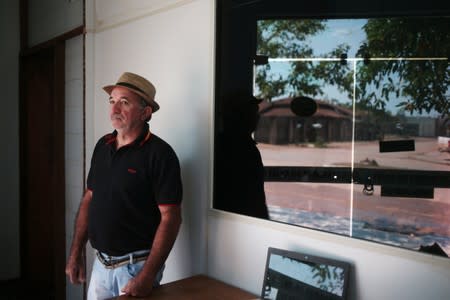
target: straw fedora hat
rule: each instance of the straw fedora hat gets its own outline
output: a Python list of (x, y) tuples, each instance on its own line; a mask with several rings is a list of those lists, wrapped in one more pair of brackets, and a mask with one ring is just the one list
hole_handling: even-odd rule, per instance
[(154, 99), (156, 90), (153, 84), (146, 79), (136, 74), (130, 72), (126, 72), (121, 75), (116, 84), (104, 86), (103, 89), (110, 95), (113, 89), (118, 86), (126, 88), (142, 97), (152, 108), (155, 113), (160, 107), (158, 103)]

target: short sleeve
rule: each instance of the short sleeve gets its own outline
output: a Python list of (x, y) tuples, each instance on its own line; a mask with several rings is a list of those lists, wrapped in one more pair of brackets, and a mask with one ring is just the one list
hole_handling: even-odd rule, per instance
[(182, 185), (180, 165), (177, 155), (171, 147), (168, 144), (167, 147), (158, 158), (156, 164), (157, 167), (153, 169), (152, 176), (154, 178), (153, 182), (154, 184), (155, 198), (157, 205), (169, 205), (180, 204), (182, 200)]

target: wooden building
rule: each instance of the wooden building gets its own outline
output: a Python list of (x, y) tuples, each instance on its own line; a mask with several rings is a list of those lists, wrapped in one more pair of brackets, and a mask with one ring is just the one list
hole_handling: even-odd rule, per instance
[(342, 141), (351, 141), (352, 133), (352, 110), (347, 108), (326, 102), (322, 100), (316, 100), (317, 106), (317, 110), (311, 117), (300, 117), (293, 113), (291, 109), (291, 103), (293, 98), (287, 98), (272, 102), (264, 101), (260, 103), (260, 119), (255, 134), (255, 139), (257, 142), (273, 144), (287, 144), (308, 143)]

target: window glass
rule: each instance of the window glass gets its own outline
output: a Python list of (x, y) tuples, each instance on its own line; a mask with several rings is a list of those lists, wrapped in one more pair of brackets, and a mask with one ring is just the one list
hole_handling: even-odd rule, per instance
[[(448, 145), (440, 145), (448, 136), (445, 113), (439, 112), (428, 104), (421, 108), (418, 99), (439, 105), (439, 97), (444, 96), (442, 103), (448, 102), (448, 89), (441, 95), (438, 91), (446, 80), (440, 74), (448, 74), (448, 63), (446, 59), (438, 58), (413, 57), (389, 60), (375, 57), (370, 63), (357, 62), (355, 66), (357, 91), (355, 117), (354, 166), (357, 172), (364, 173), (363, 180), (367, 185), (355, 184), (353, 191), (353, 236), (414, 249), (436, 243), (448, 254), (450, 250), (450, 225), (448, 217), (450, 217), (450, 189), (441, 187), (438, 181), (423, 179), (424, 171), (450, 172), (449, 161), (449, 153), (445, 150)], [(378, 81), (375, 77), (379, 69), (391, 71)], [(408, 78), (408, 72), (415, 74), (413, 78)]]
[[(256, 57), (253, 72), (253, 93), (263, 100), (259, 105), (260, 120), (253, 135), (266, 170), (266, 181), (264, 186), (270, 219), (301, 226), (412, 249), (431, 252), (445, 256), (450, 255), (450, 94), (449, 85), (450, 71), (448, 59), (450, 40), (448, 33), (450, 19), (446, 17), (406, 17), (400, 18), (346, 19), (266, 19), (257, 21)], [(300, 104), (310, 99), (316, 104), (313, 114), (305, 113), (311, 106)], [(338, 178), (343, 173), (345, 180)]]

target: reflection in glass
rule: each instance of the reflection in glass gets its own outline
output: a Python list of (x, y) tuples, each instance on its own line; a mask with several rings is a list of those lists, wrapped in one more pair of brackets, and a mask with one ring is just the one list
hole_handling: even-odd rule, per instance
[(359, 238), (365, 239), (410, 249), (418, 250), (422, 247), (427, 247), (432, 246), (435, 242), (440, 247), (434, 250), (438, 252), (427, 251), (445, 256), (445, 252), (450, 254), (450, 232), (450, 228), (448, 222), (450, 215), (449, 205), (450, 193), (449, 189), (434, 189), (434, 198), (428, 199), (413, 197), (393, 197), (381, 196), (381, 186), (375, 186), (373, 194), (369, 195), (363, 192), (364, 185), (355, 185), (353, 191), (355, 199), (353, 209), (353, 236)]
[[(378, 69), (389, 62), (391, 70), (390, 75), (378, 80), (380, 84), (375, 84), (373, 80), (363, 76), (357, 75), (357, 90), (362, 91), (356, 101), (356, 113), (354, 152), (354, 167), (368, 169), (367, 174), (372, 174), (370, 170), (388, 170), (391, 174), (398, 170), (450, 171), (448, 153), (439, 149), (439, 136), (446, 135), (445, 116), (433, 109), (426, 110), (417, 108), (420, 102), (437, 100), (421, 96), (420, 93), (429, 92), (429, 87), (441, 85), (439, 72), (448, 69), (448, 63), (438, 60), (421, 60), (383, 61), (373, 61), (373, 68)], [(425, 182), (400, 184), (386, 182), (379, 186), (375, 186), (371, 193), (364, 192), (364, 185), (355, 185), (353, 192), (354, 205), (353, 212), (353, 236), (413, 249), (417, 249), (437, 243), (443, 251), (450, 253), (450, 201), (450, 189), (438, 189)], [(419, 70), (425, 68), (438, 74), (427, 74), (434, 80), (406, 81), (400, 74), (406, 70)], [(358, 61), (356, 74), (365, 74), (365, 70), (368, 66)], [(382, 151), (383, 143), (389, 147), (390, 151)], [(382, 105), (378, 105), (376, 99), (383, 99)]]
[(270, 219), (285, 223), (346, 235), (350, 235), (350, 203), (348, 200), (351, 195), (351, 184), (308, 183), (304, 182), (265, 182), (266, 201), (269, 211)]
[[(311, 117), (302, 117), (295, 114), (291, 109), (293, 97), (280, 98), (271, 100), (267, 99), (260, 104), (260, 119), (259, 124), (255, 132), (255, 138), (257, 142), (288, 146), (295, 146), (299, 148), (311, 147), (324, 149), (338, 147), (343, 144), (332, 145), (329, 143), (338, 142), (350, 142), (352, 138), (352, 99), (347, 96), (340, 93), (340, 98), (332, 97), (315, 98), (317, 106), (317, 110)], [(312, 62), (308, 64), (314, 68), (323, 68), (330, 69), (336, 67), (342, 69), (342, 73), (347, 77), (353, 77), (352, 72), (340, 66), (340, 62)], [(317, 83), (324, 92), (331, 93), (337, 92), (335, 87), (318, 80)], [(351, 148), (347, 147), (347, 153), (343, 156), (349, 160), (345, 163), (349, 165), (351, 153)], [(306, 64), (297, 61), (296, 66)], [(324, 165), (320, 161), (317, 165)], [(307, 165), (316, 165), (314, 163)]]
[(221, 171), (216, 174), (214, 206), (219, 209), (254, 217), (268, 219), (268, 210), (266, 205), (264, 187), (264, 168), (260, 153), (252, 136), (259, 118), (258, 107), (260, 100), (245, 92), (238, 92), (226, 96), (226, 100), (222, 116), (222, 126), (216, 137), (216, 169)]
[[(268, 63), (254, 67), (254, 94), (265, 99), (260, 105), (260, 123), (254, 134), (265, 167), (283, 166), (341, 168), (348, 168), (353, 177), (352, 183), (298, 182), (265, 182), (265, 193), (271, 219), (283, 222), (446, 256), (450, 254), (450, 186), (440, 179), (449, 178), (450, 166), (450, 70), (448, 61), (450, 17), (415, 17), (411, 18), (288, 20), (262, 20), (257, 22), (257, 55), (268, 56)], [(299, 117), (290, 110), (291, 99), (298, 96), (307, 96), (315, 99), (318, 109), (312, 117)], [(427, 181), (420, 181), (424, 171), (435, 178)]]
[(272, 253), (270, 257), (264, 288), (264, 299), (275, 299), (279, 300), (286, 299), (342, 299), (344, 291), (344, 285), (345, 273), (343, 268), (337, 266), (322, 264), (315, 262), (301, 261), (290, 257), (286, 257)]

